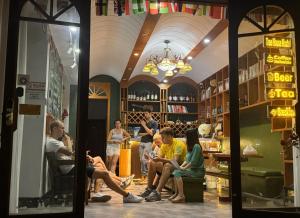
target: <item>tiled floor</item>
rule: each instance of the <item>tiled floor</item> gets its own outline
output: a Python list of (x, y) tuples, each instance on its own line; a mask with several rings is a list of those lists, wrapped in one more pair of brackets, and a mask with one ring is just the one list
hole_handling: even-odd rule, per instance
[[(194, 217), (211, 218), (231, 218), (231, 203), (220, 203), (216, 197), (216, 195), (205, 192), (204, 203), (195, 203), (173, 204), (167, 200), (166, 192), (162, 193), (163, 201), (155, 202), (144, 202), (137, 204), (123, 204), (121, 196), (113, 192), (106, 188), (103, 188), (103, 193), (111, 195), (112, 199), (106, 203), (95, 203), (91, 202), (86, 206), (85, 211), (85, 218), (97, 218), (101, 217), (110, 218), (148, 218), (161, 217), (166, 218), (170, 217), (174, 218), (179, 217), (186, 217), (190, 218)], [(131, 185), (128, 189), (128, 191), (138, 195), (144, 188), (144, 186), (138, 185)]]

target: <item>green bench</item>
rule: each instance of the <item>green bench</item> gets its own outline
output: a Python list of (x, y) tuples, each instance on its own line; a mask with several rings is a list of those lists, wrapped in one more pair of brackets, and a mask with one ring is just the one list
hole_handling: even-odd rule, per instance
[(283, 188), (283, 176), (281, 172), (277, 170), (268, 169), (264, 168), (252, 167), (242, 167), (241, 174), (242, 193), (243, 192), (249, 193), (263, 197), (269, 198), (273, 198), (279, 195)]

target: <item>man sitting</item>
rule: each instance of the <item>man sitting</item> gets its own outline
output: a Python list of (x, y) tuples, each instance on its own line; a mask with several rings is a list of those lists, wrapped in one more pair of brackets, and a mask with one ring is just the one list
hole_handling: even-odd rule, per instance
[[(71, 159), (73, 153), (68, 150), (64, 145), (62, 141), (57, 140), (63, 137), (64, 131), (64, 125), (60, 120), (56, 120), (50, 124), (50, 129), (51, 133), (47, 140), (46, 148), (46, 152), (56, 152), (56, 159)], [(103, 179), (107, 186), (116, 192), (122, 195), (124, 203), (137, 203), (142, 202), (143, 198), (134, 195), (130, 193), (125, 191), (114, 182), (107, 170), (102, 170), (93, 166), (92, 162), (91, 164), (87, 166), (86, 170), (88, 178), (99, 179)], [(74, 165), (66, 165), (64, 166), (60, 166), (60, 169), (63, 174), (74, 174)]]
[[(157, 201), (161, 200), (161, 192), (167, 181), (174, 169), (174, 167), (170, 161), (174, 159), (178, 162), (179, 166), (182, 162), (183, 163), (187, 150), (186, 144), (181, 141), (174, 138), (174, 134), (172, 128), (168, 127), (162, 129), (160, 133), (162, 138), (163, 144), (161, 145), (158, 157), (151, 158), (149, 164), (148, 178), (148, 182), (146, 190), (140, 196), (145, 197), (146, 201)], [(161, 177), (157, 187), (154, 186), (153, 183), (156, 173), (160, 173)]]

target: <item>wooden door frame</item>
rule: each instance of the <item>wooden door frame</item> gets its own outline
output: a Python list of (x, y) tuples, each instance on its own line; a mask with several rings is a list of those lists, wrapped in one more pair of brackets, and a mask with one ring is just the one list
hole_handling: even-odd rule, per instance
[[(84, 217), (85, 183), (85, 175), (86, 159), (85, 155), (86, 147), (85, 148), (86, 141), (88, 102), (88, 96), (84, 93), (88, 93), (89, 75), (87, 72), (89, 72), (90, 40), (90, 16), (91, 0), (70, 0), (75, 6), (80, 17), (80, 30), (79, 47), (82, 53), (79, 55), (78, 74), (78, 91), (76, 136), (75, 147), (76, 147), (75, 162), (76, 167), (75, 174), (76, 179), (74, 188), (73, 201), (73, 211), (66, 213), (44, 214), (31, 214), (25, 216), (27, 217)], [(12, 158), (13, 134), (16, 126), (7, 125), (5, 121), (8, 114), (7, 110), (14, 101), (16, 94), (16, 79), (18, 48), (18, 38), (20, 18), (20, 14), (23, 7), (27, 0), (10, 0), (8, 28), (7, 47), (6, 57), (5, 76), (3, 107), (2, 120), (2, 130), (0, 156), (1, 177), (0, 182), (1, 203), (0, 206), (0, 217), (20, 217), (20, 215), (9, 215), (10, 189), (11, 176)], [(27, 19), (30, 21), (40, 22), (50, 24), (57, 24), (55, 20), (44, 20)], [(60, 22), (62, 25), (64, 22)]]

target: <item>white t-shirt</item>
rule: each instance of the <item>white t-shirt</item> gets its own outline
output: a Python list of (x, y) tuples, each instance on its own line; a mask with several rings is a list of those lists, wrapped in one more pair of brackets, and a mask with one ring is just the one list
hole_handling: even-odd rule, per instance
[[(46, 152), (55, 152), (56, 154), (56, 158), (59, 160), (70, 160), (72, 159), (71, 156), (70, 156), (60, 153), (57, 152), (60, 148), (65, 147), (62, 141), (57, 140), (51, 137), (47, 137), (46, 150)], [(63, 174), (67, 174), (73, 169), (74, 165), (62, 165), (61, 164), (60, 169)]]

